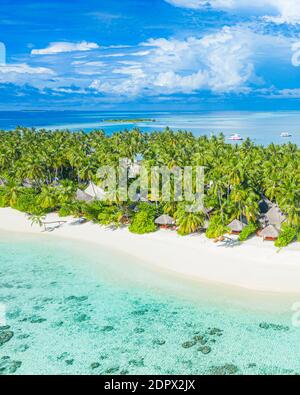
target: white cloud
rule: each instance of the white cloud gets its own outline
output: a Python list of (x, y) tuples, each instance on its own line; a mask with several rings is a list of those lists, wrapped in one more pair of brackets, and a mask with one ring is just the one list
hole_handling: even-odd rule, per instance
[(64, 42), (56, 42), (50, 43), (50, 44), (47, 48), (43, 49), (33, 49), (31, 52), (32, 55), (49, 55), (63, 53), (82, 51), (88, 51), (99, 48), (99, 44), (95, 43), (83, 41), (78, 43)]
[(167, 39), (151, 39), (140, 45), (147, 48), (148, 54), (140, 61), (122, 63), (124, 67), (114, 68), (111, 74), (117, 74), (118, 78), (106, 78), (94, 80), (90, 87), (102, 93), (126, 94), (133, 95), (144, 93), (166, 94), (177, 93), (190, 93), (205, 89), (215, 92), (228, 92), (233, 91), (237, 92), (246, 90), (248, 84), (254, 76), (253, 65), (251, 58), (253, 37), (250, 31), (240, 28), (233, 28), (225, 27), (217, 33), (199, 38), (191, 37), (185, 40)]
[(41, 67), (32, 67), (24, 63), (19, 64), (12, 64), (0, 65), (0, 83), (11, 83), (19, 85), (29, 84), (33, 86), (40, 86), (40, 84), (45, 84), (51, 77), (55, 76), (55, 72), (49, 68)]
[(284, 98), (291, 99), (289, 98), (296, 99), (300, 98), (300, 89), (294, 88), (296, 89), (286, 89), (280, 90), (271, 96), (271, 97), (280, 98)]
[(253, 13), (261, 16), (268, 21), (280, 24), (285, 23), (292, 24), (296, 24), (300, 23), (300, 4), (299, 0), (164, 0), (167, 2), (175, 6), (179, 7), (195, 9), (200, 9), (208, 5), (215, 9), (227, 11), (245, 11), (250, 14)]
[(208, 2), (209, 1), (197, 0), (164, 0), (167, 2), (175, 6), (180, 7), (187, 8), (198, 9), (204, 7)]
[(26, 64), (9, 64), (5, 65), (0, 65), (0, 73), (3, 74), (13, 74), (11, 73), (18, 74), (29, 74), (33, 75), (40, 74), (52, 75), (56, 74), (51, 69), (42, 67), (32, 67)]

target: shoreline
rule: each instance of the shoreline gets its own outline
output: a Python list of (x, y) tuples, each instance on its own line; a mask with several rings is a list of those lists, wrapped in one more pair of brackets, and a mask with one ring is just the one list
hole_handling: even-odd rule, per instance
[(17, 211), (10, 208), (0, 208), (0, 230), (13, 232), (44, 235), (94, 243), (133, 257), (149, 265), (153, 268), (171, 272), (187, 279), (219, 285), (231, 286), (253, 291), (282, 294), (300, 294), (300, 243), (295, 243), (289, 247), (278, 252), (272, 243), (264, 242), (259, 238), (254, 238), (241, 245), (233, 247), (227, 247), (221, 244), (216, 244), (209, 240), (203, 235), (193, 235), (184, 237), (178, 236), (175, 232), (162, 230), (155, 233), (140, 236), (130, 233), (126, 228), (114, 230), (89, 222), (79, 225), (74, 224), (77, 220), (71, 217), (61, 218), (55, 213), (49, 214), (46, 221), (67, 221), (62, 226), (51, 232), (42, 232), (42, 228), (37, 225), (32, 225), (26, 214)]

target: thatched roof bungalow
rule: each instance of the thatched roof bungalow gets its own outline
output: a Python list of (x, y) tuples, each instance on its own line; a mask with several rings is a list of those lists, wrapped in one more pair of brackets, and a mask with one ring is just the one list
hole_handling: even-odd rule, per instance
[(83, 202), (89, 202), (94, 200), (94, 198), (90, 195), (80, 189), (77, 189), (76, 195), (75, 199), (78, 201)]
[(104, 190), (100, 187), (99, 187), (92, 182), (91, 181), (89, 185), (84, 192), (89, 195), (96, 200), (106, 200), (106, 194)]
[(265, 240), (270, 241), (274, 241), (278, 239), (280, 232), (275, 226), (271, 225), (269, 225), (260, 232), (259, 235), (261, 237)]
[(167, 228), (174, 227), (176, 223), (174, 219), (168, 215), (164, 214), (165, 215), (162, 215), (155, 220), (155, 224), (160, 226), (162, 228)]
[(240, 234), (245, 227), (247, 226), (246, 223), (242, 222), (241, 221), (236, 219), (237, 220), (233, 220), (228, 226), (230, 229), (232, 234)]
[(287, 218), (285, 216), (277, 205), (274, 205), (266, 214), (266, 221), (268, 225), (272, 225), (280, 229), (283, 222), (285, 222)]

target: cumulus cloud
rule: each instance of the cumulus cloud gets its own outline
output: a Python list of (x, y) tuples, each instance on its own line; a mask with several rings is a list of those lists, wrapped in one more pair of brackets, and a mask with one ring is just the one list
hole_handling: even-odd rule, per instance
[(64, 42), (56, 42), (50, 43), (48, 47), (43, 49), (33, 49), (31, 52), (32, 55), (49, 55), (63, 53), (82, 51), (88, 51), (99, 48), (99, 45), (97, 43), (82, 41), (78, 43)]
[(201, 38), (191, 37), (184, 40), (168, 39), (151, 39), (140, 45), (147, 48), (148, 54), (140, 62), (136, 61), (113, 70), (111, 74), (118, 74), (120, 78), (97, 79), (91, 84), (91, 88), (103, 93), (127, 94), (154, 93), (161, 94), (184, 93), (192, 93), (203, 89), (218, 92), (242, 91), (247, 89), (247, 85), (254, 75), (253, 64), (251, 60), (252, 48), (252, 41), (251, 32), (241, 28), (232, 28), (226, 27), (216, 33)]
[(208, 6), (214, 9), (228, 11), (247, 11), (247, 13), (255, 13), (255, 15), (261, 15), (265, 20), (280, 24), (285, 23), (292, 24), (296, 24), (300, 23), (300, 4), (299, 0), (164, 0), (167, 2), (175, 6), (179, 7), (195, 9), (200, 9)]
[(21, 74), (32, 74), (30, 75), (41, 74), (54, 75), (54, 73), (51, 69), (42, 67), (32, 67), (26, 64), (9, 64), (5, 65), (0, 65), (0, 73), (3, 74), (8, 74), (12, 73)]
[(32, 67), (24, 63), (18, 64), (12, 64), (0, 65), (0, 83), (12, 83), (20, 85), (29, 84), (33, 86), (36, 84), (38, 85), (43, 81), (44, 84), (46, 82), (55, 75), (54, 71), (48, 68), (42, 67)]

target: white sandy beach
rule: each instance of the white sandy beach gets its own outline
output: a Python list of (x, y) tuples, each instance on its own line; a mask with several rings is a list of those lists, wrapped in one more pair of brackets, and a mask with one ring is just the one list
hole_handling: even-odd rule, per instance
[(37, 225), (33, 225), (26, 215), (10, 208), (0, 209), (0, 229), (7, 231), (37, 234), (42, 234), (46, 237), (59, 237), (95, 243), (133, 256), (155, 268), (174, 272), (185, 277), (229, 285), (260, 291), (282, 293), (300, 294), (300, 243), (296, 243), (286, 249), (279, 251), (274, 247), (273, 243), (265, 242), (256, 237), (239, 246), (227, 247), (223, 243), (216, 244), (209, 240), (203, 235), (198, 235), (183, 237), (178, 236), (175, 232), (162, 230), (155, 233), (141, 236), (132, 234), (126, 229), (111, 230), (89, 222), (81, 225), (74, 225), (77, 219), (70, 218), (59, 218), (57, 214), (48, 215), (46, 221), (67, 221), (59, 228), (55, 229), (51, 232), (45, 232)]

